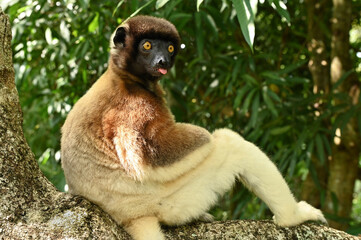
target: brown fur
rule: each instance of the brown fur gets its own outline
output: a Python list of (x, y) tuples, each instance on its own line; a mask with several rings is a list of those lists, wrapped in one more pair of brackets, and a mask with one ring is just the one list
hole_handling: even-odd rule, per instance
[(139, 37), (149, 36), (149, 32), (154, 34), (150, 37), (167, 37), (176, 41), (177, 50), (179, 43), (179, 37), (173, 25), (166, 21), (150, 17), (141, 16), (130, 20), (126, 23), (129, 36), (126, 40), (125, 46), (116, 46), (110, 58), (108, 69), (101, 77), (77, 103), (69, 114), (62, 129), (62, 161), (70, 161), (67, 159), (85, 158), (111, 168), (123, 168), (126, 173), (135, 178), (139, 176), (142, 166), (160, 167), (169, 165), (179, 160), (186, 155), (208, 142), (210, 134), (204, 129), (190, 124), (176, 123), (163, 97), (163, 90), (157, 81), (139, 78), (127, 71), (128, 65), (132, 61), (126, 58), (132, 55), (131, 51)]

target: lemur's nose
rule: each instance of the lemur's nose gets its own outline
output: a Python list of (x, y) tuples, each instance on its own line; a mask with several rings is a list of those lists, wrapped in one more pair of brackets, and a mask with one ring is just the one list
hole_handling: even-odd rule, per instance
[(157, 64), (162, 67), (166, 67), (167, 63), (167, 62), (164, 57), (162, 57), (159, 59), (158, 60)]

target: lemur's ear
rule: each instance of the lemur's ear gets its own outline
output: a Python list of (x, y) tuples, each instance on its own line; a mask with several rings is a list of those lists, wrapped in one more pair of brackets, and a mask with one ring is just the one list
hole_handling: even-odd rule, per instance
[(124, 27), (121, 27), (117, 28), (115, 35), (113, 39), (114, 45), (121, 44), (124, 46), (125, 46), (126, 30)]

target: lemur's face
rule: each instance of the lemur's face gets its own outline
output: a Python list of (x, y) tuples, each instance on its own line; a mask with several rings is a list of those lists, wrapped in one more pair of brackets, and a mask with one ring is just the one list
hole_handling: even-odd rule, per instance
[(167, 41), (158, 39), (142, 39), (139, 43), (137, 49), (138, 53), (135, 62), (133, 63), (132, 70), (136, 72), (138, 76), (139, 75), (149, 75), (155, 78), (158, 78), (163, 75), (167, 73), (170, 68), (172, 67), (174, 60), (173, 56), (175, 52), (175, 48), (173, 43), (171, 41)]
[(136, 76), (143, 81), (155, 81), (168, 72), (173, 65), (180, 46), (180, 37), (174, 25), (163, 19), (147, 16), (138, 16), (128, 20), (118, 27), (112, 36), (111, 41), (111, 56), (113, 61), (117, 67), (130, 73)]

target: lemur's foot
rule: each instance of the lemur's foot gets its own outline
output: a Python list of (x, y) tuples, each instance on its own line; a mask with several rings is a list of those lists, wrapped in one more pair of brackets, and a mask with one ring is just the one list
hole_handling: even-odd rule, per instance
[(328, 224), (325, 218), (320, 210), (315, 208), (306, 202), (304, 201), (299, 201), (296, 208), (292, 213), (287, 214), (287, 216), (274, 216), (273, 219), (276, 224), (280, 226), (285, 227), (294, 226), (310, 220), (317, 221), (319, 221), (327, 225)]
[(203, 222), (209, 223), (214, 221), (214, 219), (213, 215), (212, 215), (208, 213), (204, 213), (204, 214), (200, 216), (197, 220)]

